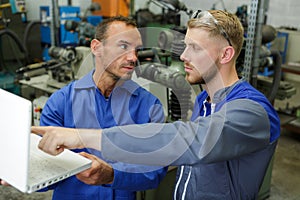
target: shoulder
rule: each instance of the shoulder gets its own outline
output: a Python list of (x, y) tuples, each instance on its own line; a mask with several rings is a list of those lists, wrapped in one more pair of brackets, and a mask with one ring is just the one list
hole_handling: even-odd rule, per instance
[(228, 96), (229, 99), (247, 99), (255, 101), (259, 103), (267, 104), (271, 104), (270, 103), (266, 96), (261, 92), (255, 88), (249, 83), (246, 81), (241, 81), (241, 82), (235, 85), (232, 89)]
[(54, 101), (61, 101), (61, 100), (70, 98), (72, 92), (74, 87), (74, 83), (77, 81), (73, 81), (71, 82), (62, 88), (58, 90), (52, 94), (51, 95), (49, 99), (49, 100)]
[(271, 140), (278, 137), (280, 130), (280, 120), (278, 115), (277, 112), (274, 107), (268, 99), (263, 93), (259, 91), (250, 84), (247, 82), (243, 82), (240, 84), (236, 85), (235, 89), (231, 92), (233, 93), (231, 99), (233, 102), (232, 108), (235, 105), (240, 105), (237, 107), (243, 107), (241, 108), (246, 109), (245, 113), (249, 113), (251, 111), (255, 114), (259, 116), (263, 113), (266, 115), (271, 126), (271, 135), (272, 139)]

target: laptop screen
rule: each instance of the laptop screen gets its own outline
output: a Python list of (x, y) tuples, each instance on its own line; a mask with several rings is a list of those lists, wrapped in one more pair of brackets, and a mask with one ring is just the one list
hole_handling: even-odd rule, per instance
[[(11, 185), (23, 192), (30, 193), (67, 178), (89, 168), (92, 161), (76, 153), (66, 149), (61, 154), (54, 156), (47, 154), (37, 148), (40, 137), (34, 134), (31, 134), (32, 110), (32, 105), (31, 101), (25, 99), (1, 89), (0, 90), (0, 143), (0, 156), (1, 160), (0, 171), (0, 177)], [(32, 169), (32, 173), (28, 171)]]
[(28, 169), (29, 148), (30, 132), (31, 125), (32, 107), (31, 101), (28, 100), (6, 91), (0, 88), (0, 112), (1, 110), (0, 119), (0, 156), (1, 160), (0, 171), (0, 178), (4, 180), (17, 187), (25, 187), (27, 183)]

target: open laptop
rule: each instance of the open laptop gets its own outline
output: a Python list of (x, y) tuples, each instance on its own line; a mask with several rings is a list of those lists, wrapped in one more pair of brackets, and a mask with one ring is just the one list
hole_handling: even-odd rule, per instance
[(90, 167), (92, 161), (69, 150), (66, 150), (57, 156), (53, 156), (45, 153), (36, 147), (41, 137), (31, 133), (32, 111), (32, 103), (28, 100), (4, 90), (0, 88), (0, 173), (0, 179), (4, 180), (17, 189), (25, 193), (30, 193), (41, 189), (78, 173)]

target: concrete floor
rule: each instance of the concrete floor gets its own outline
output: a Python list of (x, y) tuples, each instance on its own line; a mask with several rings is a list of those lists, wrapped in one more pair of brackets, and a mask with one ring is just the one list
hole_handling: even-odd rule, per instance
[(27, 194), (22, 193), (11, 187), (5, 186), (0, 186), (0, 200), (51, 200), (52, 198), (52, 194), (51, 190), (50, 192), (37, 193)]
[(300, 198), (300, 154), (300, 134), (295, 133), (284, 130), (282, 130), (282, 133), (278, 143), (277, 148), (275, 153), (274, 162), (272, 173), (271, 185), (270, 192), (270, 196), (267, 200), (299, 200)]
[[(272, 175), (270, 190), (270, 196), (265, 200), (299, 200), (300, 198), (300, 133), (298, 133), (292, 132), (283, 128), (277, 147), (275, 154)], [(0, 186), (0, 200), (51, 200), (52, 193), (51, 191), (42, 193), (24, 194), (20, 192), (13, 188), (5, 186)], [(285, 100), (281, 101), (276, 100), (274, 105), (276, 109), (286, 107), (287, 102), (290, 107), (299, 106), (300, 92), (297, 91), (297, 94), (290, 99)], [(284, 123), (287, 119), (285, 115), (281, 115), (281, 122)], [(300, 88), (300, 82), (293, 82), (296, 88)]]

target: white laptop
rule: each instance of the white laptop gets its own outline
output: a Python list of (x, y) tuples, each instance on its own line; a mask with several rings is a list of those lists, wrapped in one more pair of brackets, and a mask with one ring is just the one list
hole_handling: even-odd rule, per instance
[(55, 156), (49, 155), (38, 149), (37, 145), (41, 137), (31, 133), (32, 111), (32, 103), (28, 100), (4, 90), (0, 88), (0, 173), (0, 179), (4, 180), (17, 189), (25, 193), (30, 193), (41, 189), (87, 169), (91, 166), (91, 160), (69, 150), (65, 150), (62, 154)]

